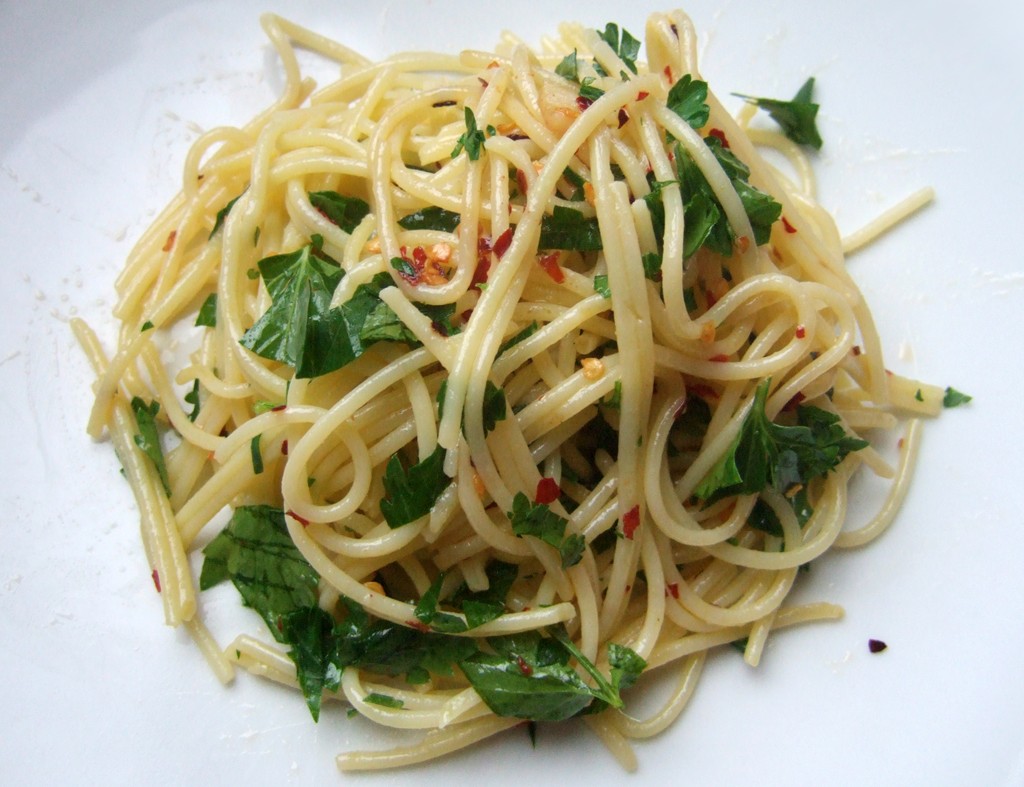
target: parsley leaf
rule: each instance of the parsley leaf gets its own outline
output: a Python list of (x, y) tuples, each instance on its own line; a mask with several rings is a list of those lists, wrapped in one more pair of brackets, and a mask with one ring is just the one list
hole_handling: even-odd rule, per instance
[(597, 217), (585, 217), (580, 211), (556, 204), (551, 215), (545, 214), (542, 220), (538, 249), (558, 249), (582, 251), (599, 251), (603, 249)]
[(944, 392), (943, 403), (943, 408), (951, 408), (963, 405), (971, 401), (973, 397), (967, 394), (961, 392), (951, 387), (947, 387)]
[(454, 232), (461, 220), (461, 214), (436, 206), (429, 206), (418, 211), (408, 214), (397, 222), (403, 229), (412, 230), (421, 229)]
[(690, 74), (685, 74), (670, 89), (667, 99), (667, 107), (680, 117), (696, 130), (703, 128), (708, 122), (710, 111), (707, 101), (708, 93), (708, 83), (700, 80), (694, 80)]
[[(371, 344), (380, 341), (400, 341), (416, 346), (418, 342), (387, 305), (379, 299), (380, 291), (393, 283), (391, 277), (383, 272), (358, 287), (348, 301), (336, 308), (330, 306), (334, 291), (344, 275), (337, 263), (325, 256), (314, 242), (294, 252), (270, 257), (259, 262), (259, 273), (263, 277), (272, 300), (270, 308), (240, 339), (241, 344), (262, 357), (293, 365), (298, 378), (317, 377), (338, 369), (360, 357)], [(457, 331), (451, 323), (454, 305), (420, 306), (422, 310), (446, 336)]]
[(513, 502), (513, 510), (506, 513), (512, 524), (513, 533), (520, 537), (528, 535), (536, 537), (557, 549), (561, 555), (563, 568), (568, 568), (580, 561), (585, 545), (581, 536), (575, 534), (565, 535), (567, 520), (551, 510), (547, 504), (539, 503), (532, 503), (524, 492), (516, 492)]
[(208, 237), (208, 239), (213, 237), (222, 226), (227, 216), (235, 204), (245, 192), (243, 189), (243, 192), (231, 200), (222, 208), (216, 213), (214, 225)]
[[(640, 41), (635, 38), (624, 28), (620, 29), (617, 24), (609, 22), (605, 27), (604, 31), (597, 31), (601, 39), (605, 41), (619, 57), (632, 73), (637, 74), (636, 60), (640, 50)], [(595, 61), (594, 66), (596, 71), (601, 75), (607, 75), (606, 71)]]
[(283, 362), (295, 367), (297, 376), (311, 376), (309, 366), (319, 366), (312, 357), (324, 349), (330, 338), (324, 318), (330, 310), (330, 303), (334, 291), (344, 274), (336, 262), (320, 255), (311, 243), (291, 253), (272, 256), (259, 261), (258, 268), (273, 302), (266, 312), (240, 339), (241, 344), (262, 357)]
[(194, 325), (197, 327), (216, 327), (216, 317), (217, 297), (217, 293), (211, 293), (204, 301), (199, 310)]
[[(732, 255), (735, 234), (704, 175), (687, 152), (677, 145), (676, 150), (677, 169), (684, 196), (684, 256), (689, 257), (703, 245), (714, 252), (727, 257)], [(748, 184), (749, 168), (729, 151), (713, 136), (704, 140), (728, 176), (742, 203), (753, 230), (755, 245), (761, 245), (769, 241), (772, 225), (781, 217), (781, 205), (769, 195)]]
[[(482, 417), (485, 435), (494, 429), (498, 421), (506, 420), (507, 414), (507, 402), (503, 389), (498, 387), (491, 381), (487, 379), (485, 386)], [(447, 378), (441, 384), (436, 398), (439, 408), (439, 420), (443, 415), (443, 404), (446, 396), (447, 384)]]
[(156, 422), (156, 417), (160, 408), (159, 402), (154, 400), (148, 406), (141, 398), (136, 396), (131, 399), (131, 408), (133, 412), (140, 432), (134, 435), (134, 441), (139, 448), (150, 460), (155, 467), (166, 495), (170, 497), (171, 493), (166, 464), (160, 443)]
[(823, 142), (816, 125), (816, 121), (819, 105), (812, 101), (815, 78), (810, 76), (801, 87), (792, 100), (788, 101), (737, 94), (736, 95), (764, 110), (777, 122), (787, 137), (795, 143), (812, 147), (817, 150), (821, 149)]
[(192, 410), (188, 415), (190, 422), (195, 422), (200, 412), (199, 381), (197, 377), (193, 382), (192, 389), (184, 395), (184, 400), (186, 404), (192, 405)]
[(380, 503), (381, 512), (391, 528), (396, 528), (414, 521), (429, 514), (434, 504), (452, 480), (444, 472), (445, 449), (438, 445), (431, 455), (421, 462), (405, 468), (398, 454), (394, 454), (387, 463), (383, 479), (385, 496)]
[(363, 219), (370, 211), (369, 205), (362, 199), (355, 197), (349, 197), (334, 191), (309, 192), (310, 203), (329, 220), (347, 233), (352, 233)]
[(594, 276), (593, 283), (594, 291), (606, 299), (611, 299), (611, 293), (608, 276), (605, 274), (598, 274)]
[(533, 321), (501, 344), (495, 357), (499, 357), (505, 352), (517, 344), (529, 337), (539, 329), (539, 325), (536, 321)]
[(417, 619), (422, 623), (430, 625), (436, 631), (446, 633), (459, 633), (467, 630), (467, 624), (460, 617), (438, 610), (440, 590), (446, 573), (441, 572), (415, 606), (414, 613)]
[(297, 549), (289, 536), (283, 511), (269, 506), (257, 505), (236, 507), (227, 526), (203, 549), (204, 561), (199, 582), (200, 590), (206, 590), (228, 579), (236, 586), (246, 606), (253, 608), (264, 620), (272, 634), (280, 641), (285, 641), (280, 620), (288, 614), (317, 605), (319, 576)]
[(475, 628), (499, 617), (504, 614), (507, 596), (518, 575), (518, 567), (514, 564), (506, 563), (499, 560), (492, 560), (485, 570), (488, 580), (488, 589), (480, 591), (472, 592), (464, 584), (453, 595), (450, 602), (454, 608), (461, 608), (469, 628)]
[(770, 485), (783, 493), (814, 478), (826, 475), (849, 453), (866, 447), (869, 443), (847, 434), (835, 414), (812, 406), (798, 406), (796, 426), (785, 426), (768, 420), (764, 408), (770, 381), (766, 380), (757, 388), (753, 405), (735, 441), (693, 492), (695, 496), (709, 504), (726, 497), (742, 494), (756, 494)]
[[(501, 716), (543, 721), (561, 721), (575, 716), (597, 702), (614, 707), (623, 707), (619, 691), (575, 646), (561, 628), (551, 629), (552, 636), (546, 637), (535, 631), (487, 639), (494, 652), (480, 652), (458, 664), (474, 689), (494, 713)], [(595, 686), (589, 686), (569, 663), (573, 657), (594, 680)], [(622, 671), (635, 668), (635, 661), (627, 666), (625, 659), (616, 655), (616, 661)]]
[(579, 82), (579, 76), (577, 50), (575, 48), (570, 54), (565, 56), (555, 69), (556, 74), (572, 81)]
[(476, 119), (472, 110), (467, 105), (464, 109), (465, 122), (467, 130), (458, 138), (456, 145), (451, 154), (451, 158), (455, 158), (464, 150), (471, 161), (478, 160), (486, 140), (485, 132), (478, 129)]

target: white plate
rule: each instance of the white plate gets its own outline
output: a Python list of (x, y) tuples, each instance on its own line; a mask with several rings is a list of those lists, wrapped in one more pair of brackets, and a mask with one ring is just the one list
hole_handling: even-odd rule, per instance
[[(937, 187), (938, 203), (850, 263), (875, 311), (892, 368), (973, 393), (976, 401), (929, 424), (917, 480), (893, 530), (873, 547), (815, 563), (805, 591), (846, 605), (845, 621), (777, 634), (756, 672), (727, 649), (711, 661), (692, 706), (668, 732), (639, 748), (640, 772), (631, 782), (802, 784), (1007, 784), (1024, 782), (1024, 681), (1019, 676), (1024, 635), (1024, 548), (1020, 339), (1024, 299), (1020, 212), (1022, 71), (1016, 37), (1024, 18), (1006, 2), (817, 2), (788, 0), (717, 4), (701, 1), (690, 8), (705, 41), (704, 72), (714, 90), (786, 97), (809, 75), (817, 75), (825, 149), (819, 158), (822, 200), (849, 230), (922, 184)], [(138, 539), (134, 508), (109, 446), (85, 438), (90, 374), (67, 329), (69, 315), (85, 315), (110, 342), (112, 282), (132, 242), (174, 191), (183, 156), (197, 129), (244, 122), (275, 95), (281, 81), (251, 4), (239, 0), (184, 6), (170, 0), (85, 4), (53, 0), (0, 5), (0, 261), (5, 323), (0, 342), (3, 519), (0, 525), (0, 775), (9, 783), (336, 783), (333, 755), (342, 748), (385, 739), (336, 707), (315, 726), (296, 696), (243, 674), (228, 690), (219, 686), (183, 633), (165, 628)], [(268, 4), (375, 57), (404, 48), (489, 47), (506, 26), (533, 42), (565, 17), (597, 25), (614, 19), (640, 35), (647, 10), (594, 0), (561, 5), (537, 2), (303, 2)], [(521, 730), (446, 761), (361, 782), (408, 784), (478, 775), (493, 784), (627, 783), (610, 756), (581, 728), (542, 729), (534, 751)], [(866, 650), (872, 636), (890, 644), (880, 656)]]

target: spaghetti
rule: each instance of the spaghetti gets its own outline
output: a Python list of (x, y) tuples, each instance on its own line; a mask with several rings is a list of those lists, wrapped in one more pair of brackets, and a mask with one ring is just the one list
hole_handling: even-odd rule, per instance
[[(440, 756), (526, 720), (554, 720), (580, 714), (627, 767), (636, 767), (629, 741), (658, 734), (683, 711), (710, 648), (738, 641), (754, 666), (775, 629), (842, 614), (833, 604), (786, 605), (798, 569), (834, 546), (859, 546), (885, 529), (905, 491), (920, 435), (917, 416), (937, 413), (943, 391), (886, 373), (869, 310), (844, 265), (844, 244), (830, 217), (814, 202), (808, 163), (798, 146), (729, 116), (698, 75), (694, 27), (679, 11), (648, 19), (645, 64), (636, 39), (610, 24), (603, 33), (568, 24), (540, 53), (507, 36), (495, 53), (406, 54), (375, 62), (273, 15), (262, 20), (288, 75), (283, 97), (244, 128), (215, 128), (197, 141), (186, 159), (183, 190), (139, 241), (118, 281), (119, 346), (110, 360), (87, 325), (73, 326), (98, 375), (90, 434), (110, 433), (140, 507), (143, 539), (168, 624), (185, 625), (224, 683), (237, 666), (302, 689), (315, 716), (323, 697), (339, 697), (379, 724), (427, 732), (406, 749), (340, 754), (341, 769), (391, 768)], [(243, 635), (224, 648), (205, 627), (195, 591), (202, 550), (201, 588), (229, 578), (267, 622), (276, 644)], [(893, 480), (888, 504), (864, 529), (844, 533), (849, 479), (860, 465)], [(679, 679), (663, 708), (646, 721), (625, 715), (620, 691), (655, 666), (678, 670)], [(338, 60), (341, 78), (317, 91), (298, 71), (295, 46)], [(859, 435), (900, 426), (899, 413), (913, 415), (895, 468)], [(754, 144), (774, 146), (793, 161), (796, 182), (764, 161)], [(192, 342), (185, 363), (164, 363), (171, 332)], [(928, 201), (927, 192), (892, 212), (892, 222)]]

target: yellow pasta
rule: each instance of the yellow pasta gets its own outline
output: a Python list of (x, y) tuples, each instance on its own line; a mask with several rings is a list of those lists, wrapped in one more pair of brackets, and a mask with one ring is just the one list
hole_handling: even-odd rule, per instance
[[(588, 724), (628, 769), (636, 765), (630, 741), (658, 734), (683, 712), (710, 649), (741, 640), (754, 667), (775, 629), (842, 615), (833, 604), (786, 605), (799, 569), (833, 547), (866, 544), (889, 525), (909, 483), (923, 416), (938, 413), (943, 391), (886, 373), (873, 321), (843, 257), (931, 199), (923, 191), (845, 242), (817, 203), (807, 157), (781, 134), (748, 128), (752, 108), (733, 119), (700, 79), (693, 26), (682, 12), (649, 18), (641, 58), (629, 33), (565, 24), (540, 53), (507, 36), (494, 52), (399, 54), (378, 63), (271, 14), (262, 21), (288, 75), (282, 99), (243, 128), (216, 128), (197, 141), (186, 161), (183, 189), (134, 248), (118, 284), (119, 343), (110, 359), (86, 324), (73, 326), (97, 373), (90, 434), (111, 436), (140, 506), (144, 543), (169, 624), (185, 625), (224, 682), (236, 666), (302, 689), (315, 716), (322, 698), (338, 699), (379, 724), (423, 732), (398, 751), (341, 753), (341, 769), (391, 768), (444, 755), (528, 719), (556, 720), (589, 708)], [(271, 626), (265, 642), (207, 630), (199, 588), (230, 578)], [(678, 670), (678, 685), (651, 719), (631, 719), (619, 693), (644, 667)], [(893, 480), (889, 499), (872, 522), (846, 533), (848, 482), (861, 467)], [(296, 46), (338, 61), (339, 80), (318, 90), (298, 72)], [(861, 438), (869, 431), (898, 429), (912, 416), (896, 465)], [(767, 164), (757, 147), (769, 145), (792, 160), (794, 177)]]

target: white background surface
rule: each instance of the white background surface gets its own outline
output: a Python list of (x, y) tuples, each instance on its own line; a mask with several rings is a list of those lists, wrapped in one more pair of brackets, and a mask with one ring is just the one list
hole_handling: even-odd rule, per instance
[[(438, 764), (396, 774), (343, 777), (332, 760), (338, 750), (388, 740), (336, 706), (315, 726), (298, 697), (243, 674), (230, 689), (220, 688), (185, 635), (165, 627), (140, 546), (133, 503), (108, 444), (94, 445), (84, 434), (91, 376), (67, 328), (70, 315), (86, 316), (110, 342), (112, 282), (135, 237), (175, 191), (183, 156), (199, 128), (242, 123), (277, 94), (279, 75), (250, 2), (183, 4), (162, 0), (85, 3), (0, 1), (0, 404), (6, 416), (0, 423), (0, 782), (44, 784), (395, 784), (444, 783), (475, 771), (492, 784), (652, 784), (1024, 784), (1024, 681), (1020, 676), (1024, 626), (1024, 500), (1021, 333), (1024, 328), (1024, 264), (1021, 241), (1021, 57), (1015, 38), (1024, 19), (1006, 2), (715, 2), (696, 0), (689, 7), (704, 40), (704, 74), (716, 92), (789, 97), (809, 74), (817, 76), (825, 150), (818, 158), (824, 202), (848, 231), (922, 184), (937, 187), (938, 203), (851, 263), (879, 322), (891, 368), (973, 393), (975, 402), (928, 425), (918, 479), (893, 530), (867, 550), (821, 560), (806, 577), (805, 594), (845, 604), (845, 621), (778, 634), (757, 672), (727, 649), (710, 662), (693, 705), (665, 735), (639, 748), (640, 773), (628, 778), (583, 728), (542, 729), (534, 752), (521, 731)], [(639, 35), (650, 6), (588, 3), (303, 2), (287, 3), (287, 14), (374, 57), (405, 48), (488, 48), (506, 26), (533, 43), (565, 17), (597, 26), (615, 20)], [(867, 653), (871, 636), (889, 642), (885, 654)]]

